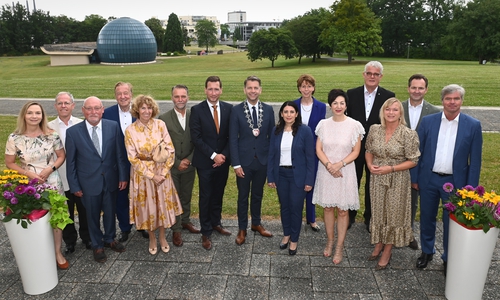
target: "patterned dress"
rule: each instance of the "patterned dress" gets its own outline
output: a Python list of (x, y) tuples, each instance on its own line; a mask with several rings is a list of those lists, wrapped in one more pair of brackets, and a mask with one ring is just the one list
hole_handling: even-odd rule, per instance
[[(407, 246), (413, 238), (411, 223), (411, 183), (409, 170), (403, 170), (381, 175), (371, 174), (370, 181), (370, 189), (372, 216), (370, 223), (371, 237), (371, 243), (393, 244), (397, 247)], [(371, 126), (366, 141), (366, 151), (373, 155), (373, 164), (383, 166), (395, 166), (408, 160), (417, 163), (420, 155), (419, 146), (419, 139), (417, 133), (403, 125), (399, 125), (387, 143), (385, 141), (385, 130), (381, 125), (377, 124)]]
[[(125, 132), (125, 142), (128, 158), (131, 164), (130, 185), (130, 223), (136, 225), (137, 230), (148, 230), (152, 231), (161, 226), (165, 228), (170, 228), (176, 221), (176, 217), (182, 213), (182, 207), (171, 177), (170, 169), (174, 162), (174, 157), (175, 151), (171, 139), (164, 122), (157, 119), (151, 119), (146, 127), (139, 119), (129, 126), (128, 126)], [(154, 148), (159, 144), (162, 139), (167, 143), (169, 149), (170, 155), (167, 161), (163, 163), (158, 163), (152, 160), (152, 153)], [(153, 181), (154, 174), (163, 176), (167, 179), (160, 186)]]
[[(5, 155), (15, 155), (19, 158), (22, 168), (25, 170), (40, 174), (41, 171), (49, 166), (54, 164), (57, 158), (55, 151), (58, 150), (63, 149), (63, 144), (57, 132), (53, 132), (47, 135), (42, 134), (36, 137), (28, 137), (24, 135), (13, 133), (9, 135), (6, 145)], [(61, 178), (57, 170), (49, 175), (45, 183), (55, 186), (59, 192), (59, 193), (64, 194), (64, 190)]]
[[(312, 203), (317, 204), (323, 207), (336, 207), (342, 210), (356, 210), (360, 208), (359, 200), (356, 173), (354, 162), (345, 166), (347, 167), (340, 169), (344, 177), (334, 178), (328, 171), (323, 164), (319, 163), (314, 190)], [(316, 134), (322, 143), (323, 151), (331, 162), (337, 162), (343, 159), (350, 154), (358, 139), (362, 139), (365, 132), (361, 123), (349, 117), (347, 117), (344, 121), (336, 122), (331, 118), (321, 120), (316, 127)]]

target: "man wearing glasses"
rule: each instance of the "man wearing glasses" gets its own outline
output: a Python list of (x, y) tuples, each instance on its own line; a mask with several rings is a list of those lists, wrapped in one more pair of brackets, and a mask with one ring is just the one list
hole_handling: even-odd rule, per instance
[[(86, 209), (89, 231), (92, 244), (94, 260), (103, 264), (108, 258), (104, 252), (104, 246), (116, 252), (125, 252), (125, 247), (119, 242), (114, 240), (116, 233), (116, 224), (115, 217), (117, 192), (123, 190), (128, 186), (129, 174), (126, 170), (127, 158), (120, 135), (119, 123), (113, 121), (102, 119), (104, 108), (100, 99), (92, 96), (86, 99), (82, 108), (85, 120), (69, 128), (66, 132), (66, 139), (65, 144), (67, 177), (71, 193), (82, 198), (82, 202)], [(103, 222), (104, 234), (100, 229), (101, 212), (103, 212)]]
[[(377, 61), (370, 61), (365, 66), (363, 74), (364, 81), (364, 85), (347, 91), (348, 98), (347, 115), (360, 122), (363, 126), (366, 132), (365, 137), (367, 136), (371, 125), (376, 124), (380, 124), (379, 111), (385, 101), (391, 97), (395, 97), (395, 93), (378, 86), (383, 76), (383, 67), (381, 63)], [(359, 188), (364, 168), (366, 173), (365, 182), (365, 209), (364, 216), (366, 229), (370, 232), (371, 204), (369, 189), (370, 179), (370, 173), (366, 165), (365, 158), (365, 147), (366, 139), (362, 138), (360, 154), (355, 161), (358, 187)], [(348, 228), (350, 228), (354, 222), (357, 214), (357, 210), (349, 210), (349, 224)]]

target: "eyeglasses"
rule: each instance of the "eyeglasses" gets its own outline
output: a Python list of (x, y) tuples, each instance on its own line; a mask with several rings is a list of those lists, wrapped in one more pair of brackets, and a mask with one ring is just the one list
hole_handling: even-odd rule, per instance
[(372, 76), (374, 77), (378, 77), (382, 75), (379, 73), (365, 72), (365, 73), (368, 77), (372, 77)]
[(57, 102), (56, 104), (57, 106), (61, 106), (66, 105), (64, 106), (69, 106), (73, 104), (73, 102)]
[(83, 106), (84, 109), (89, 112), (94, 111), (98, 111), (102, 109), (104, 107), (100, 106), (92, 107), (87, 107)]

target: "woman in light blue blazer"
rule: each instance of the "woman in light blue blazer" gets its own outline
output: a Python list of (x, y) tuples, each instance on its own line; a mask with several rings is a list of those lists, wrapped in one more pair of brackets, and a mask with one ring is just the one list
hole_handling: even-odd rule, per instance
[(274, 128), (271, 136), (269, 153), (267, 174), (269, 187), (277, 189), (278, 196), (280, 203), (280, 212), (284, 236), (280, 244), (280, 249), (285, 249), (289, 246), (289, 255), (295, 255), (297, 251), (297, 245), (302, 223), (302, 216), (305, 194), (312, 189), (314, 182), (314, 158), (315, 154), (311, 145), (313, 142), (313, 137), (310, 129), (306, 126), (302, 125), (300, 113), (297, 105), (292, 101), (287, 101), (280, 108), (278, 124)]

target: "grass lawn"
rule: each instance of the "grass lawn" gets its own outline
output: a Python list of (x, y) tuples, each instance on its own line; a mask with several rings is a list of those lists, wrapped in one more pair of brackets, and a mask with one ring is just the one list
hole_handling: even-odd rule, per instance
[[(271, 68), (271, 62), (267, 60), (251, 62), (246, 58), (246, 51), (219, 55), (195, 56), (184, 56), (158, 59), (155, 64), (114, 66), (96, 65), (50, 67), (50, 56), (0, 57), (0, 63), (2, 86), (0, 97), (9, 98), (53, 98), (60, 90), (70, 91), (78, 99), (83, 99), (93, 94), (103, 99), (113, 99), (113, 86), (118, 81), (127, 81), (133, 84), (135, 94), (149, 94), (160, 101), (170, 99), (170, 88), (176, 84), (186, 84), (190, 89), (191, 100), (204, 100), (204, 80), (211, 75), (221, 76), (223, 87), (222, 100), (238, 101), (244, 99), (243, 82), (248, 75), (258, 75), (262, 80), (263, 92), (260, 98), (266, 102), (281, 102), (298, 98), (300, 95), (296, 88), (296, 80), (303, 73), (313, 74), (317, 81), (315, 97), (325, 102), (330, 89), (335, 88), (349, 89), (363, 84), (362, 75), (364, 64), (373, 58), (356, 57), (354, 62), (348, 65), (344, 57), (329, 58), (325, 57), (312, 64), (311, 58), (304, 58), (299, 66), (298, 59), (285, 60), (281, 56), (275, 63), (275, 68)], [(440, 91), (443, 86), (452, 83), (463, 85), (466, 90), (465, 106), (498, 106), (497, 96), (500, 83), (500, 65), (494, 64), (480, 65), (476, 62), (427, 60), (412, 60), (379, 58), (384, 66), (384, 77), (381, 82), (382, 86), (395, 92), (398, 98), (402, 100), (407, 98), (407, 80), (413, 73), (422, 73), (430, 79), (429, 91), (426, 99), (433, 104), (440, 104)]]

